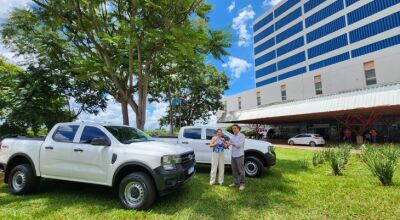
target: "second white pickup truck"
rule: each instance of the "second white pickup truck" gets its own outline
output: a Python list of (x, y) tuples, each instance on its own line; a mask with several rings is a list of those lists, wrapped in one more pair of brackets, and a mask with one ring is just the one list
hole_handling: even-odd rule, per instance
[[(172, 144), (178, 144), (182, 146), (187, 146), (193, 149), (195, 153), (197, 163), (207, 164), (211, 164), (212, 152), (209, 145), (212, 137), (216, 135), (217, 128), (213, 127), (204, 127), (188, 126), (181, 128), (178, 137), (168, 136), (158, 137), (154, 138), (160, 142), (164, 142)], [(252, 177), (256, 177), (261, 176), (264, 167), (269, 167), (275, 165), (276, 161), (276, 154), (273, 145), (269, 142), (250, 139), (246, 139), (244, 148), (245, 154), (245, 171), (247, 176)], [(231, 147), (229, 150), (225, 150), (225, 164), (231, 164)], [(223, 129), (224, 136), (229, 138), (233, 135)]]
[(9, 192), (17, 195), (29, 193), (38, 186), (40, 178), (46, 178), (97, 184), (113, 187), (118, 194), (124, 207), (130, 209), (145, 209), (150, 207), (155, 200), (157, 195), (164, 195), (178, 188), (191, 179), (195, 173), (195, 156), (192, 150), (187, 147), (158, 142), (138, 129), (126, 126), (105, 126), (93, 123), (86, 123), (73, 122), (56, 124), (45, 139), (35, 139), (23, 137), (7, 138), (0, 141), (0, 169), (5, 172), (4, 182), (8, 184)]

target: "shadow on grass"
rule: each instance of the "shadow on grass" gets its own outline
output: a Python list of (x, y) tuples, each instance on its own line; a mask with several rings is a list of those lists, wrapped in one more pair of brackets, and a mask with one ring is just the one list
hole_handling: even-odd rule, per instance
[[(155, 213), (171, 216), (183, 210), (187, 210), (195, 216), (199, 216), (209, 218), (235, 218), (238, 209), (249, 209), (253, 212), (258, 212), (267, 209), (272, 209), (283, 204), (289, 206), (296, 207), (301, 206), (290, 199), (290, 197), (297, 192), (293, 186), (293, 181), (285, 177), (286, 174), (304, 172), (300, 165), (299, 161), (289, 160), (279, 160), (277, 165), (266, 170), (264, 174), (261, 178), (246, 178), (246, 183), (247, 187), (245, 191), (240, 191), (228, 187), (232, 179), (231, 174), (230, 166), (226, 166), (225, 179), (225, 186), (209, 186), (209, 176), (210, 166), (206, 165), (199, 165), (196, 169), (197, 173), (193, 179), (179, 190), (173, 193), (159, 199), (148, 214)], [(73, 207), (82, 208), (85, 212), (98, 215), (101, 213), (106, 213), (116, 209), (122, 209), (118, 199), (109, 187), (87, 184), (53, 180), (43, 180), (37, 193), (25, 196), (17, 196), (9, 195), (6, 185), (0, 184), (0, 194), (8, 194), (0, 197), (0, 207), (18, 204), (22, 207), (26, 204), (38, 199), (41, 207), (32, 211), (32, 216), (36, 218), (41, 217), (45, 217), (64, 209)]]
[(259, 212), (265, 209), (272, 209), (276, 206), (286, 205), (293, 207), (298, 207), (300, 206), (289, 198), (297, 192), (292, 186), (294, 182), (284, 177), (288, 173), (294, 173), (305, 172), (300, 166), (300, 161), (284, 160), (280, 160), (277, 166), (267, 169), (262, 177), (258, 178), (246, 178), (246, 190), (240, 191), (228, 187), (231, 180), (231, 170), (230, 166), (226, 166), (225, 171), (225, 186), (209, 186), (209, 178), (210, 166), (204, 165), (200, 165), (196, 168), (197, 172), (196, 177), (188, 186), (183, 188), (179, 191), (172, 194), (168, 197), (161, 198), (158, 204), (153, 208), (152, 212), (168, 215), (173, 215), (179, 209), (187, 209), (193, 211), (195, 216), (202, 218), (225, 219), (236, 218), (239, 209), (250, 209), (249, 213), (254, 213)]

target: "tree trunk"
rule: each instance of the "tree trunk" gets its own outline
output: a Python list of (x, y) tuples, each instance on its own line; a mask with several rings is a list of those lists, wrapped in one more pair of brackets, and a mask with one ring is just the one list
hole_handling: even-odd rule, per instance
[(129, 125), (129, 120), (128, 107), (128, 103), (124, 101), (122, 102), (121, 103), (121, 107), (123, 119), (123, 124), (125, 125)]
[(136, 115), (136, 127), (141, 130), (145, 130), (144, 129), (146, 114), (146, 108), (145, 103), (139, 103), (139, 106), (138, 111)]

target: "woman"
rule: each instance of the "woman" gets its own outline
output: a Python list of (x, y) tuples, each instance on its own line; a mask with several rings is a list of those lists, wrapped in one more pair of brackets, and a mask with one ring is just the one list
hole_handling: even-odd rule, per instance
[(224, 148), (228, 148), (228, 144), (226, 140), (224, 138), (223, 133), (221, 129), (217, 129), (217, 135), (213, 137), (212, 138), (210, 142), (210, 148), (211, 146), (213, 152), (212, 155), (211, 171), (210, 176), (210, 185), (214, 185), (216, 177), (217, 171), (217, 169), (219, 174), (218, 177), (218, 182), (221, 186), (222, 185), (224, 181)]

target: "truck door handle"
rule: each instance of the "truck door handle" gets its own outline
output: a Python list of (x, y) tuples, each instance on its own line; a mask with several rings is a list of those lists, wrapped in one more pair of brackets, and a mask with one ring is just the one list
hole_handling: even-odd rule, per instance
[(77, 148), (79, 149), (74, 149), (74, 152), (83, 152), (83, 149)]
[(183, 144), (189, 144), (189, 142), (185, 142), (187, 141), (183, 142), (181, 143)]
[(210, 145), (210, 143), (205, 143), (205, 145)]
[(48, 146), (44, 148), (47, 150), (51, 150), (55, 149), (51, 146)]

